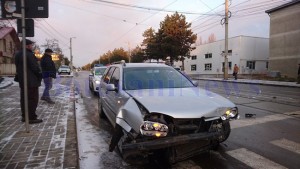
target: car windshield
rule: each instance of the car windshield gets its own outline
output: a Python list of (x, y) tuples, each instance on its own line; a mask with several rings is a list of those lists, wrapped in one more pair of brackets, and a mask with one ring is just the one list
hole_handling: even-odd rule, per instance
[(104, 67), (102, 68), (95, 68), (95, 75), (103, 75), (104, 71), (105, 73), (106, 68)]
[(69, 68), (69, 66), (61, 66), (61, 68)]
[(123, 86), (124, 90), (130, 90), (149, 89), (170, 88), (180, 88), (193, 87), (194, 85), (188, 79), (175, 69), (167, 67), (145, 67), (141, 68), (124, 68), (123, 76), (124, 76), (123, 82)]

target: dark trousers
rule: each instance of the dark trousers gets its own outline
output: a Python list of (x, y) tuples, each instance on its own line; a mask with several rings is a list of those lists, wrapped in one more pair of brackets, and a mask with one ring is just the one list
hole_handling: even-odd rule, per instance
[(49, 92), (52, 87), (52, 82), (53, 84), (52, 80), (53, 81), (51, 77), (46, 77), (48, 78), (43, 78), (43, 79), (45, 86), (45, 87), (42, 97), (49, 98), (50, 96)]
[(237, 73), (233, 73), (233, 75), (235, 79), (236, 81), (237, 79)]
[[(36, 113), (36, 109), (38, 104), (39, 96), (39, 92), (38, 87), (28, 87), (28, 115), (30, 120), (36, 119), (37, 117)], [(19, 88), (21, 89), (20, 96), (21, 97), (20, 99), (21, 107), (22, 117), (25, 118), (25, 107), (24, 92), (24, 88)]]

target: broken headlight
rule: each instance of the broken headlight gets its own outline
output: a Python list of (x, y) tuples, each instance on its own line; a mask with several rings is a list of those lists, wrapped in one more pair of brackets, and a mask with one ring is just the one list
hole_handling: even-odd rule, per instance
[(239, 119), (238, 109), (236, 106), (235, 108), (227, 109), (223, 115), (221, 117), (222, 120), (238, 119)]
[(149, 136), (154, 136), (159, 137), (166, 136), (168, 132), (168, 126), (164, 124), (156, 122), (148, 121), (144, 121), (140, 128), (140, 131), (142, 135)]

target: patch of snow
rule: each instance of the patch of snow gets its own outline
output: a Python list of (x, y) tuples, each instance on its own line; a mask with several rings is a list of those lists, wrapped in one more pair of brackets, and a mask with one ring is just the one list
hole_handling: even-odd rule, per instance
[(9, 136), (1, 139), (0, 144), (1, 144), (8, 141), (12, 139), (12, 138), (15, 134), (17, 131), (15, 131)]

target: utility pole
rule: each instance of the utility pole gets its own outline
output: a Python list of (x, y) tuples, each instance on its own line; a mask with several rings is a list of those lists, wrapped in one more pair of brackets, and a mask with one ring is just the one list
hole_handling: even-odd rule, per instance
[(228, 0), (225, 0), (225, 53), (224, 60), (225, 58), (224, 63), (224, 80), (228, 80)]
[(72, 38), (77, 38), (75, 37), (71, 37), (70, 40), (70, 61), (71, 67), (70, 65), (71, 68), (72, 73), (73, 71), (73, 62), (72, 49)]
[(22, 46), (23, 60), (24, 84), (24, 95), (25, 113), (25, 124), (26, 132), (29, 133), (29, 118), (28, 101), (28, 86), (27, 81), (28, 83), (27, 70), (27, 65), (26, 48), (26, 37), (25, 20), (25, 0), (21, 0), (21, 11), (22, 19), (21, 17), (22, 27)]

